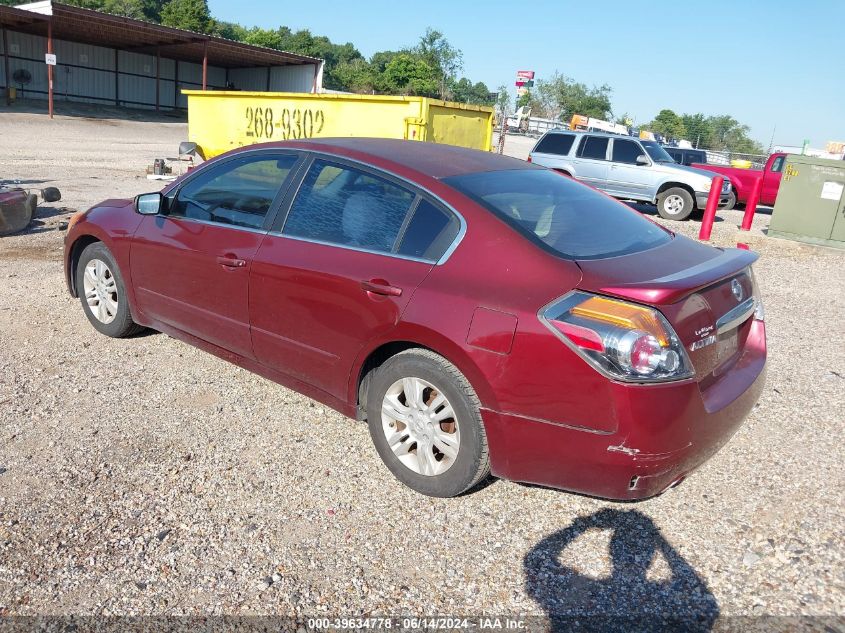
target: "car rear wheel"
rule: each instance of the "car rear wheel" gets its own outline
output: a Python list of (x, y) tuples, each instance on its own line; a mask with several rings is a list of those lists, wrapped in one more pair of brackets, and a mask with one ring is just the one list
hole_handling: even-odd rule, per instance
[(658, 202), (657, 207), (659, 215), (665, 219), (678, 220), (684, 220), (688, 218), (695, 208), (693, 197), (688, 191), (680, 187), (672, 187), (658, 195)]
[(721, 208), (724, 210), (732, 210), (736, 205), (736, 201), (737, 201), (735, 192), (732, 190), (728, 197), (728, 202)]
[(135, 334), (143, 329), (132, 320), (127, 301), (125, 286), (117, 264), (107, 247), (100, 242), (96, 242), (87, 246), (81, 253), (76, 269), (76, 289), (87, 318), (98, 331), (110, 337), (121, 338)]
[(487, 440), (480, 414), (480, 404), (474, 390), (456, 367), (440, 356), (428, 350), (412, 349), (393, 356), (377, 369), (370, 383), (367, 401), (367, 415), (370, 434), (381, 459), (397, 479), (416, 491), (433, 497), (453, 497), (470, 489), (489, 474), (489, 457)]

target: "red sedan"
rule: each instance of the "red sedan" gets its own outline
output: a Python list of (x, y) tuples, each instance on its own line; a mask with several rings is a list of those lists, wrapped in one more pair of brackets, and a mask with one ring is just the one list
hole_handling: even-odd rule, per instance
[(74, 217), (66, 239), (65, 264), (68, 286), (96, 330), (113, 337), (126, 337), (145, 327), (165, 332), (325, 403), (348, 416), (367, 421), (377, 451), (394, 476), (415, 490), (433, 496), (457, 496), (491, 474), (614, 499), (638, 499), (656, 495), (683, 479), (729, 440), (755, 403), (763, 386), (767, 350), (762, 306), (751, 267), (757, 255), (743, 250), (713, 248), (674, 234), (599, 192), (538, 166), (497, 155), (436, 144), (373, 139), (330, 139), (249, 146), (211, 160), (162, 191), (127, 200), (108, 200)]

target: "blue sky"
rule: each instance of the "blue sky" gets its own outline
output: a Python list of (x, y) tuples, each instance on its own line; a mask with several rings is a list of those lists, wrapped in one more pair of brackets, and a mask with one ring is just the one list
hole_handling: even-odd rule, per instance
[(209, 0), (213, 16), (249, 26), (307, 28), (340, 43), (351, 41), (365, 56), (414, 44), (428, 25), (441, 31), (464, 55), (464, 74), (474, 81), (483, 81), (493, 90), (502, 83), (512, 87), (517, 69), (535, 70), (540, 80), (556, 71), (588, 84), (612, 85), (614, 113), (628, 112), (637, 123), (650, 120), (664, 106), (680, 113), (730, 114), (751, 127), (751, 136), (767, 146), (775, 126), (774, 143), (799, 145), (807, 137), (813, 147), (823, 147), (828, 140), (845, 140), (845, 0), (675, 0), (647, 2), (520, 0), (475, 2), (466, 0), (411, 2), (383, 0), (284, 2), (276, 0)]

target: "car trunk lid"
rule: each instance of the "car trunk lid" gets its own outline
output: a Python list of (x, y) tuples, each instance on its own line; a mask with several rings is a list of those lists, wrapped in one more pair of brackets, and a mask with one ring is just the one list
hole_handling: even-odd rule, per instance
[(690, 357), (699, 381), (707, 382), (715, 379), (729, 369), (740, 355), (746, 340), (755, 303), (755, 289), (749, 266), (759, 257), (747, 250), (713, 248), (676, 235), (670, 242), (650, 250), (614, 258), (577, 261), (584, 275), (579, 287), (585, 290), (654, 306), (669, 320)]

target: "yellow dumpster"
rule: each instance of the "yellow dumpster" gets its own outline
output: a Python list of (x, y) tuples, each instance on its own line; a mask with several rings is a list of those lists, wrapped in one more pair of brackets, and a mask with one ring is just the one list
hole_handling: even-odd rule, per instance
[(189, 140), (197, 144), (202, 156), (208, 159), (234, 148), (255, 143), (293, 139), (328, 137), (380, 137), (435, 142), (489, 151), (492, 143), (493, 109), (489, 107), (455, 103), (424, 97), (403, 96), (184, 90), (188, 100), (188, 124)]
[(735, 168), (747, 169), (751, 168), (753, 164), (750, 160), (742, 159), (735, 159), (730, 161), (730, 165)]

